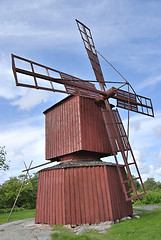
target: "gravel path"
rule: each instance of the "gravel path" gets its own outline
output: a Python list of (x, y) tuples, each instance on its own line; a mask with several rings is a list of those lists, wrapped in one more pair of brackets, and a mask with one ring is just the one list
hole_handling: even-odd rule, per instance
[(137, 209), (150, 210), (151, 211), (157, 208), (161, 208), (161, 206), (157, 205), (145, 205), (147, 206), (143, 206), (133, 207), (133, 209)]
[(21, 220), (18, 221), (7, 223), (0, 225), (0, 240), (51, 240), (51, 239), (50, 235), (52, 231), (50, 226), (46, 224), (35, 224), (35, 219), (33, 218), (29, 219)]

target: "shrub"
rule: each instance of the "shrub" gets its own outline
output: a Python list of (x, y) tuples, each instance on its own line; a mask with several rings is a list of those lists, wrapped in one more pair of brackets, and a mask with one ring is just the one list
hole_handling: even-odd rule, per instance
[(161, 191), (148, 191), (146, 195), (143, 196), (136, 200), (133, 200), (133, 204), (137, 206), (141, 205), (145, 205), (149, 204), (154, 205), (161, 204)]

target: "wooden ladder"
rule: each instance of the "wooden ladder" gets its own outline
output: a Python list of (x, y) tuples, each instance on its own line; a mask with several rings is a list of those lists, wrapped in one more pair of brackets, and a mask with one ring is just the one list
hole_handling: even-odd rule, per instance
[[(127, 136), (122, 122), (119, 113), (117, 109), (116, 110), (112, 110), (110, 105), (108, 101), (105, 101), (106, 109), (101, 109), (106, 128), (109, 138), (113, 154), (115, 159), (118, 172), (122, 186), (124, 194), (125, 194), (126, 201), (128, 201), (133, 199), (137, 199), (142, 196), (146, 194), (145, 188), (142, 181), (137, 164)], [(142, 189), (142, 193), (138, 193), (138, 192), (135, 186), (135, 180), (138, 180), (141, 185)], [(124, 166), (126, 171), (128, 175), (128, 179), (124, 179), (121, 170), (122, 166)], [(118, 152), (122, 153), (121, 154), (121, 158), (123, 161), (123, 165), (121, 165), (119, 163), (117, 155)], [(134, 169), (136, 177), (133, 176), (130, 167), (132, 166)], [(130, 183), (131, 186), (129, 190), (128, 183)]]

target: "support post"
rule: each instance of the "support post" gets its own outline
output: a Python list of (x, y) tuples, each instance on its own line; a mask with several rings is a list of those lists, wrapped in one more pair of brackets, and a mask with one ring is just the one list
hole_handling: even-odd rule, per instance
[[(16, 198), (11, 210), (10, 215), (9, 213), (8, 222), (10, 218), (15, 206), (21, 191), (23, 186), (28, 174), (28, 170), (25, 176), (19, 191)], [(29, 167), (30, 168), (33, 161), (31, 161)]]

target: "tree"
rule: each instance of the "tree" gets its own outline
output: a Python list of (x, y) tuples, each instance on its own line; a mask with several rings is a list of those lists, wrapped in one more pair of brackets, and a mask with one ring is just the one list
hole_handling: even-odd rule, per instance
[(155, 180), (153, 179), (155, 178), (148, 178), (144, 183), (145, 188), (147, 191), (151, 190), (151, 192), (154, 188), (156, 184)]
[[(25, 175), (21, 175), (17, 177), (12, 177), (8, 180), (4, 182), (4, 183), (0, 185), (0, 209), (11, 208), (16, 198), (20, 188), (22, 184), (23, 178), (24, 180)], [(21, 192), (18, 198), (16, 205), (17, 207), (21, 207), (31, 209), (35, 208), (36, 204), (36, 199), (38, 180), (38, 173), (36, 173), (30, 178), (32, 179), (26, 179)]]
[[(137, 191), (141, 190), (141, 185), (139, 181), (135, 180), (134, 179), (134, 184)], [(129, 180), (128, 185), (129, 189), (131, 189), (131, 183)], [(129, 179), (128, 174), (126, 174), (127, 178), (128, 179)], [(133, 174), (132, 176), (133, 180), (135, 177)]]
[(156, 183), (153, 188), (154, 191), (161, 191), (161, 182), (156, 182)]
[(9, 165), (5, 162), (7, 161), (6, 158), (7, 153), (6, 153), (4, 145), (2, 148), (0, 145), (0, 170), (4, 170), (4, 171), (9, 169)]

